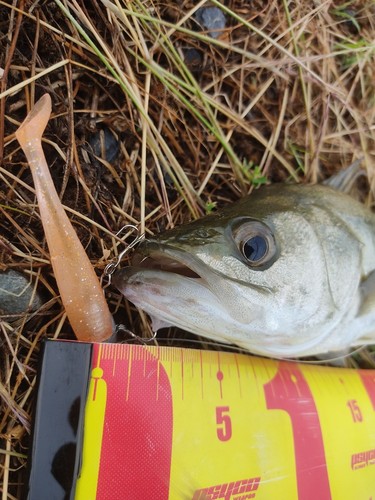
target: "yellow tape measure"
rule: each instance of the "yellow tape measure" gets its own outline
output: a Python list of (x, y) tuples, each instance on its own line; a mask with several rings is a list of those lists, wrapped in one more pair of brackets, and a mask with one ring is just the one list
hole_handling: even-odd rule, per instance
[(249, 499), (352, 500), (375, 500), (375, 371), (342, 369), (283, 362), (230, 353), (159, 347), (149, 347), (114, 344), (94, 344), (92, 374), (86, 408), (82, 467), (75, 494), (76, 500), (115, 499), (119, 498), (174, 500)]

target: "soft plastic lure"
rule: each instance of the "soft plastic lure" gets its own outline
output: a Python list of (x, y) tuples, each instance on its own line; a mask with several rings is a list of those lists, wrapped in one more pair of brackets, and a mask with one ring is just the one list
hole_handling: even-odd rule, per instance
[(42, 148), (41, 138), (51, 113), (51, 97), (46, 93), (35, 105), (17, 131), (16, 136), (28, 160), (32, 173), (42, 222), (50, 253), (51, 261), (54, 273), (64, 307), (71, 325), (78, 339), (82, 341), (104, 341), (112, 335), (114, 323), (97, 276), (74, 229), (67, 216), (55, 189)]

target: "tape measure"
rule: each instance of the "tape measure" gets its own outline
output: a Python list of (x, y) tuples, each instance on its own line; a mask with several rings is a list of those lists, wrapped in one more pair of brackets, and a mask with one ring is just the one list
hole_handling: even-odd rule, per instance
[(95, 344), (93, 348), (91, 379), (86, 403), (82, 463), (75, 494), (76, 500), (113, 499), (207, 500), (212, 499), (281, 499), (318, 500), (336, 499), (375, 500), (375, 371), (344, 369), (277, 361), (238, 354), (165, 347), (150, 347), (113, 344)]

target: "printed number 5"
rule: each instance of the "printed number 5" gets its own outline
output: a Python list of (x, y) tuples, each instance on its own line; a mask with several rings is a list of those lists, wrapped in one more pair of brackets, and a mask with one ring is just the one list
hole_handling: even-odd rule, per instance
[(217, 432), (217, 436), (220, 441), (227, 441), (231, 439), (232, 433), (232, 425), (230, 417), (227, 413), (229, 413), (229, 406), (222, 406), (220, 407), (216, 407), (216, 414)]

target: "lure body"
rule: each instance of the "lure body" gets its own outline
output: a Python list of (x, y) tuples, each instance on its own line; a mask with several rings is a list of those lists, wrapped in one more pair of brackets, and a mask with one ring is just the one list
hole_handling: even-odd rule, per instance
[(103, 341), (109, 338), (113, 332), (113, 321), (101, 287), (92, 265), (70, 221), (67, 216), (55, 189), (43, 151), (41, 141), (42, 135), (51, 113), (51, 101), (50, 96), (46, 94), (37, 103), (16, 132), (16, 136), (26, 156), (32, 172), (41, 218), (50, 254), (53, 270), (64, 307), (71, 325), (78, 339), (82, 341)]

